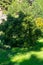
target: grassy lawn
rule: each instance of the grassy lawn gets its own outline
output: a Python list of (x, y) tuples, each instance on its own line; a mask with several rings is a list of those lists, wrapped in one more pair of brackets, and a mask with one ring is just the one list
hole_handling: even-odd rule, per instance
[(43, 65), (43, 39), (39, 39), (38, 41), (40, 42), (33, 48), (29, 47), (31, 48), (14, 48), (11, 50), (6, 50), (0, 49), (0, 65)]

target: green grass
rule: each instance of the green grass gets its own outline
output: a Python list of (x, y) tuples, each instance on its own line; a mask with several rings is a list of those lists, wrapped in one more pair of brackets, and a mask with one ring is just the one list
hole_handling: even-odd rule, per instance
[[(39, 39), (37, 45), (32, 48), (31, 47), (29, 48), (13, 48), (10, 50), (6, 50), (0, 49), (0, 65), (43, 65), (43, 40), (41, 39)], [(40, 42), (40, 40), (41, 40), (41, 41)]]

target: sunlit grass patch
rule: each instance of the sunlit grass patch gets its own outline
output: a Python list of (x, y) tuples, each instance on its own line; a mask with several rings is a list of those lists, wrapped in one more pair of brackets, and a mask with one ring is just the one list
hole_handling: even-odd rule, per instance
[(27, 54), (20, 54), (12, 57), (11, 60), (13, 62), (21, 62), (25, 60), (29, 60), (31, 57), (31, 55), (35, 55), (36, 57), (37, 58), (41, 60), (43, 60), (43, 51), (38, 52), (32, 51), (30, 52), (25, 53)]
[(22, 62), (23, 60), (30, 59), (31, 55), (31, 53), (27, 53), (25, 54), (19, 54), (15, 56), (14, 55), (11, 59), (12, 62)]
[[(27, 62), (30, 63), (28, 62), (29, 61), (32, 55), (35, 56), (37, 59), (39, 59), (39, 60), (43, 60), (43, 50), (40, 51), (34, 51), (34, 50), (33, 51), (27, 51), (26, 53), (25, 52), (24, 53), (18, 52), (19, 51), (19, 49), (21, 49), (21, 51), (23, 50), (26, 50), (24, 48), (17, 48), (17, 49), (15, 48), (12, 51), (5, 51), (0, 49), (0, 52), (1, 52), (1, 56), (3, 56), (1, 57), (1, 61), (0, 62), (2, 62), (2, 59), (4, 64), (7, 64), (7, 62), (9, 63), (11, 61), (12, 63), (15, 63), (15, 65), (17, 64), (23, 63), (23, 61), (28, 60)], [(15, 50), (17, 51), (17, 54), (15, 54)], [(9, 57), (7, 58), (7, 56)], [(34, 60), (34, 57), (33, 60)], [(17, 50), (18, 49), (18, 51)], [(8, 58), (10, 58), (8, 59)], [(30, 62), (32, 62), (30, 61)], [(14, 52), (14, 53), (13, 53)], [(8, 55), (7, 55), (8, 54)], [(37, 61), (37, 60), (36, 60)], [(36, 63), (37, 64), (37, 63)]]
[(43, 38), (39, 38), (37, 41), (41, 43), (42, 41), (43, 43)]
[[(32, 51), (27, 51), (27, 52), (23, 54), (24, 53), (19, 53), (16, 55), (11, 57), (11, 61), (14, 62), (21, 62), (25, 60), (29, 60), (33, 54), (34, 56), (35, 54), (35, 57), (41, 60), (43, 60), (43, 47), (39, 49), (42, 49), (40, 51), (36, 51), (32, 50), (34, 51), (30, 50)], [(22, 48), (21, 51), (26, 49)], [(20, 49), (20, 48), (19, 47), (19, 49)]]
[(43, 51), (43, 47), (42, 46), (41, 51)]
[(43, 60), (43, 51), (38, 51), (40, 52), (33, 52), (32, 54), (36, 56), (36, 58), (41, 59), (39, 60)]

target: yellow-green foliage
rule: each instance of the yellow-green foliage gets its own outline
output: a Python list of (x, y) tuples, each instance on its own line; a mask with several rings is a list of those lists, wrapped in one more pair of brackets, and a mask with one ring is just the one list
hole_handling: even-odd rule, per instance
[(40, 18), (36, 18), (36, 26), (39, 28), (43, 28), (43, 18), (39, 17)]

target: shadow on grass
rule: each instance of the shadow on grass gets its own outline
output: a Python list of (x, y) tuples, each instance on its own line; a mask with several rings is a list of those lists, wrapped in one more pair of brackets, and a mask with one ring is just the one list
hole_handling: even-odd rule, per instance
[(6, 50), (0, 49), (0, 65), (15, 65), (16, 62), (13, 62), (9, 59), (14, 55), (12, 54), (17, 55), (14, 53), (10, 51), (12, 50), (8, 51), (10, 50)]
[[(3, 49), (0, 49), (0, 65), (43, 65), (43, 60), (39, 59), (37, 57), (33, 55), (29, 59), (24, 59), (24, 60), (22, 60), (22, 62), (19, 62), (19, 63), (15, 61), (13, 62), (11, 60), (12, 57), (14, 57), (15, 58), (16, 57), (16, 58), (19, 57), (20, 54), (22, 58), (22, 55), (24, 56), (24, 54), (30, 53), (31, 51), (37, 51), (40, 52), (41, 50), (40, 50), (43, 47), (43, 43), (37, 43), (37, 45), (31, 48), (13, 48), (9, 50), (3, 50)], [(13, 59), (16, 60), (16, 59)], [(16, 56), (18, 56), (16, 57)], [(22, 55), (21, 54), (22, 54)]]
[(33, 54), (29, 60), (28, 59), (23, 61), (23, 62), (20, 63), (20, 65), (43, 65), (43, 60), (36, 58)]
[[(12, 61), (11, 62), (11, 57), (12, 59), (13, 60), (12, 56), (13, 57), (14, 57), (18, 54), (14, 53), (14, 51), (12, 51), (12, 52), (7, 50), (8, 51), (4, 50), (1, 50), (0, 48), (0, 65), (43, 65), (43, 59), (40, 59), (36, 57), (37, 56), (32, 54), (30, 58), (28, 56), (28, 58), (21, 61), (22, 62), (18, 62), (19, 60), (18, 58), (18, 61)], [(19, 54), (18, 57), (20, 58)], [(24, 55), (25, 54), (21, 53), (22, 54)], [(29, 53), (28, 51), (27, 53)], [(14, 60), (16, 60), (15, 58)], [(20, 48), (19, 47), (19, 49), (20, 49)], [(19, 51), (19, 53), (20, 53), (20, 52)], [(22, 58), (22, 55), (21, 56)], [(17, 58), (17, 57), (16, 56), (16, 58)]]

